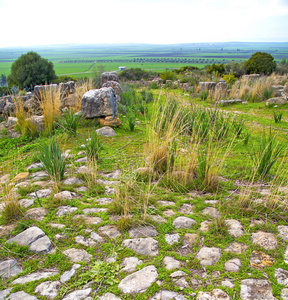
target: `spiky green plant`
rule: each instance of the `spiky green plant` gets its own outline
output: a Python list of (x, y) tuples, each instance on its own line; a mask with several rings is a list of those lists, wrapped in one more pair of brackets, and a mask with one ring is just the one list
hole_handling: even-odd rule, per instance
[(282, 119), (283, 115), (283, 112), (279, 111), (274, 111), (273, 114), (274, 119), (275, 123), (280, 123)]
[(69, 110), (65, 111), (61, 119), (60, 120), (60, 124), (61, 126), (69, 135), (76, 136), (76, 133), (79, 126), (81, 116), (79, 115), (75, 115), (74, 110), (72, 109), (67, 109)]
[(103, 141), (102, 143), (100, 136), (96, 133), (98, 132), (90, 132), (90, 138), (84, 141), (84, 151), (86, 152), (87, 158), (89, 161), (93, 161), (98, 160), (99, 156), (100, 153), (103, 148)]

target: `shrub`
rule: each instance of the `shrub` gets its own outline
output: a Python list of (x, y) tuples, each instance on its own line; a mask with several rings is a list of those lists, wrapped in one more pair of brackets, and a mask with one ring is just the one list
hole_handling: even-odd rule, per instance
[(220, 64), (216, 65), (215, 63), (210, 66), (208, 66), (207, 71), (207, 72), (211, 74), (213, 73), (217, 73), (221, 75), (222, 74), (225, 72), (225, 68), (224, 64)]
[(62, 76), (58, 76), (56, 80), (53, 81), (58, 84), (60, 83), (63, 83), (71, 81), (77, 81), (74, 77), (67, 75), (60, 75)]
[(224, 79), (226, 83), (229, 84), (234, 84), (236, 82), (236, 78), (234, 74), (232, 73), (227, 74), (229, 75), (223, 75), (223, 81)]
[(74, 110), (72, 109), (67, 109), (69, 110), (65, 111), (61, 119), (60, 120), (60, 125), (64, 130), (68, 132), (69, 135), (76, 136), (76, 132), (80, 122), (81, 116), (82, 115), (75, 115)]
[(35, 85), (39, 85), (52, 82), (56, 79), (56, 75), (54, 69), (53, 63), (48, 61), (48, 60), (43, 58), (38, 54), (32, 51), (22, 55), (11, 65), (11, 73), (8, 77), (7, 80), (10, 86), (13, 85), (17, 85), (20, 89), (24, 89), (31, 90), (33, 89)]
[(165, 84), (167, 80), (171, 80), (173, 81), (175, 77), (175, 75), (172, 71), (168, 71), (167, 68), (164, 73), (160, 74), (160, 78), (164, 79), (163, 80), (164, 85)]
[(265, 52), (256, 52), (251, 56), (249, 60), (245, 62), (245, 67), (246, 69), (248, 74), (257, 73), (264, 74), (268, 74), (268, 75), (275, 71), (276, 67), (276, 63), (272, 55)]
[(136, 120), (135, 114), (133, 110), (131, 109), (130, 109), (128, 114), (126, 116), (126, 122), (128, 129), (128, 130), (133, 131), (135, 130)]
[(56, 183), (58, 183), (64, 178), (64, 174), (66, 169), (66, 158), (62, 156), (62, 155), (59, 142), (53, 138), (52, 138), (50, 142), (48, 143), (43, 143), (39, 145), (39, 152), (38, 159), (42, 162), (45, 169), (49, 175), (51, 179), (52, 180)]

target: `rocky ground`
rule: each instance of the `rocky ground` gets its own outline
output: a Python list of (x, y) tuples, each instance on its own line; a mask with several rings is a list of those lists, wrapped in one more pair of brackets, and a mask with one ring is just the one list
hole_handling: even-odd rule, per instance
[[(251, 218), (234, 212), (227, 213), (227, 207), (237, 190), (230, 190), (226, 197), (196, 191), (186, 194), (177, 194), (160, 187), (154, 203), (149, 207), (146, 222), (121, 230), (121, 217), (110, 211), (117, 188), (122, 186), (123, 171), (118, 169), (111, 172), (98, 172), (96, 184), (100, 186), (97, 197), (87, 197), (89, 167), (87, 166), (85, 157), (68, 154), (72, 162), (60, 189), (56, 192), (41, 164), (37, 163), (27, 166), (27, 172), (19, 174), (13, 179), (6, 175), (0, 178), (2, 185), (12, 179), (13, 191), (21, 193), (21, 205), (26, 209), (24, 218), (20, 222), (1, 226), (0, 231), (2, 250), (0, 265), (1, 283), (0, 299), (113, 299), (226, 299), (288, 299), (288, 226), (255, 216)], [(267, 186), (258, 185), (258, 191), (264, 197), (267, 193)]]

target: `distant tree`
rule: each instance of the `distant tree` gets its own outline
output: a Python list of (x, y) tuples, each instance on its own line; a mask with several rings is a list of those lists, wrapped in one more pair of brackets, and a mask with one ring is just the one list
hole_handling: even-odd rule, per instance
[(22, 55), (11, 65), (11, 73), (7, 79), (9, 85), (15, 85), (22, 89), (32, 90), (35, 85), (50, 83), (54, 81), (57, 77), (55, 73), (53, 63), (48, 61), (48, 60), (43, 58), (38, 54), (32, 51)]
[(239, 77), (245, 74), (246, 73), (246, 69), (243, 62), (240, 62), (240, 63), (232, 61), (225, 65), (225, 73), (227, 74), (232, 73), (237, 77)]
[(247, 71), (248, 74), (256, 73), (268, 75), (275, 71), (276, 67), (276, 62), (271, 54), (269, 54), (265, 52), (256, 52), (251, 56), (249, 60), (245, 62), (245, 67)]
[(221, 64), (217, 64), (213, 63), (210, 67), (210, 64), (207, 69), (207, 72), (212, 74), (213, 73), (217, 72), (217, 73), (221, 75), (222, 74), (225, 72), (225, 67), (223, 63)]
[(276, 72), (282, 75), (287, 74), (288, 74), (288, 60), (284, 59), (282, 59), (280, 63), (278, 65), (276, 69)]

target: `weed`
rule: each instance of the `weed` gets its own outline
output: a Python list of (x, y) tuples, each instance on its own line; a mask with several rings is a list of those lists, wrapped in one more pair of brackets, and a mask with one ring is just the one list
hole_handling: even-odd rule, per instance
[(62, 118), (60, 118), (60, 125), (69, 135), (76, 136), (76, 133), (77, 129), (79, 126), (81, 116), (75, 114), (73, 109), (67, 109), (69, 110), (65, 111)]
[(66, 169), (66, 158), (62, 156), (61, 150), (60, 148), (60, 144), (56, 139), (52, 138), (50, 142), (46, 143), (43, 143), (39, 145), (39, 152), (38, 159), (42, 162), (45, 169), (53, 181), (58, 184), (64, 178), (64, 174)]
[(135, 130), (136, 120), (135, 114), (133, 110), (131, 108), (126, 116), (126, 122), (128, 129), (129, 130), (133, 132)]
[(244, 128), (245, 128), (244, 121), (242, 118), (236, 119), (237, 118), (233, 119), (232, 124), (234, 131), (235, 134), (237, 138), (239, 138)]
[(279, 111), (274, 111), (273, 114), (274, 119), (275, 123), (280, 123), (282, 119), (283, 115), (283, 112)]
[(103, 148), (103, 141), (102, 143), (100, 136), (96, 133), (98, 132), (90, 132), (90, 138), (89, 138), (83, 142), (84, 146), (84, 150), (87, 156), (87, 158), (89, 161), (93, 161), (98, 160), (99, 156), (100, 153)]
[(200, 94), (201, 101), (202, 99), (204, 101), (205, 99), (206, 101), (209, 95), (209, 91), (207, 90), (203, 90)]

